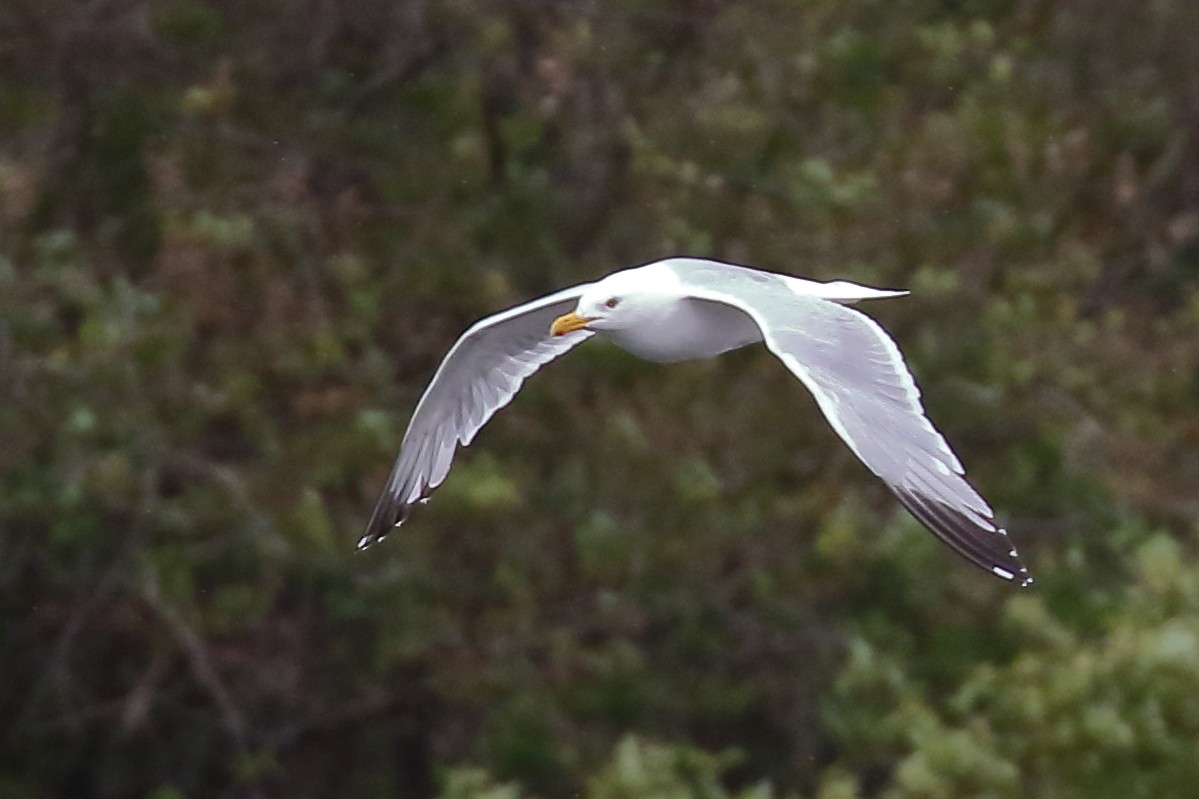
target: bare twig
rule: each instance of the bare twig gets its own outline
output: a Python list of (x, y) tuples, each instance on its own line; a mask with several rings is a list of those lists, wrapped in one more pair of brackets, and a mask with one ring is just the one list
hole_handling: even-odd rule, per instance
[(225, 728), (239, 750), (244, 754), (249, 752), (246, 721), (218, 674), (204, 641), (198, 632), (186, 622), (181, 613), (162, 596), (158, 575), (151, 570), (146, 570), (142, 586), (142, 595), (157, 614), (186, 655), (196, 680), (210, 695), (224, 722)]

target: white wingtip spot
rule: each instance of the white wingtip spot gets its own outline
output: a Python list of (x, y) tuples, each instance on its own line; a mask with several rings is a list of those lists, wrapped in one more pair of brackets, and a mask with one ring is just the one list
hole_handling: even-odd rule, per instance
[(360, 551), (365, 549), (372, 543), (370, 535), (363, 535), (359, 540), (356, 545), (356, 549)]
[(993, 573), (1002, 578), (1008, 580), (1013, 580), (1016, 574), (997, 565), (992, 567)]

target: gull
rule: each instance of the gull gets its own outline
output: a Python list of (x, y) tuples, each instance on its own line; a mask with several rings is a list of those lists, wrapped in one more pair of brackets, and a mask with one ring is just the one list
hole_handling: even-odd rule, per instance
[(514, 397), (524, 381), (539, 368), (595, 335), (654, 363), (708, 358), (761, 341), (811, 393), (832, 428), (868, 469), (884, 481), (900, 502), (921, 523), (957, 553), (998, 577), (1025, 587), (1033, 581), (987, 502), (967, 481), (959, 459), (926, 416), (917, 387), (896, 344), (875, 320), (845, 305), (862, 300), (902, 296), (909, 292), (876, 289), (845, 281), (819, 282), (706, 259), (671, 258), (614, 273), (598, 281), (573, 286), (484, 318), (467, 329), (447, 353), (419, 401), (404, 436), (399, 454), (358, 549), (367, 547), (404, 522), (415, 505), (424, 502), (447, 475), (458, 444), (469, 445), (481, 427)]

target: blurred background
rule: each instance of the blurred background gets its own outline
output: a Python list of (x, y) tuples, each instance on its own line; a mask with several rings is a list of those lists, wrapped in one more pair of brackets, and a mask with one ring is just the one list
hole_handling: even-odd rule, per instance
[[(1199, 5), (1189, 0), (814, 0), (810, 2), (458, 0), (4, 0), (0, 27), (0, 797), (298, 797), (712, 799), (1191, 796), (1199, 778), (1199, 560)], [(930, 411), (1008, 527), (1037, 582), (1022, 592), (975, 569), (928, 536), (835, 437), (802, 387), (760, 347), (706, 362), (658, 367), (594, 342), (541, 371), (465, 452), (435, 500), (379, 547), (353, 551), (419, 394), (456, 335), (477, 317), (560, 287), (675, 253), (708, 256), (811, 277), (912, 289), (910, 298), (869, 304), (909, 357)]]

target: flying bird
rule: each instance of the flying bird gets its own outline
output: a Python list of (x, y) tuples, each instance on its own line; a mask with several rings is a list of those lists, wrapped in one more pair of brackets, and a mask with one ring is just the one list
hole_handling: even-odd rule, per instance
[(761, 341), (809, 390), (833, 429), (867, 468), (883, 480), (911, 514), (957, 553), (998, 577), (1025, 586), (1033, 582), (1005, 531), (996, 524), (992, 508), (965, 478), (960, 461), (924, 413), (918, 389), (896, 344), (875, 320), (845, 305), (861, 300), (901, 296), (908, 292), (875, 289), (845, 281), (817, 282), (705, 259), (672, 258), (613, 273), (599, 281), (573, 286), (482, 319), (466, 330), (446, 355), (418, 403), (402, 441), (400, 452), (358, 548), (365, 548), (404, 522), (446, 477), (458, 444), (467, 445), (495, 412), (509, 403), (524, 381), (539, 368), (596, 334), (651, 362), (673, 362), (711, 357)]

